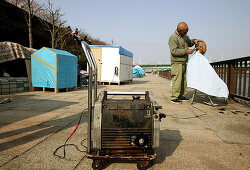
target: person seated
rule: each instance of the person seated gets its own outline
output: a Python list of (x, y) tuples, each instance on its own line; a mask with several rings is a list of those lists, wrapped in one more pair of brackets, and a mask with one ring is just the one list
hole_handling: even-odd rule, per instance
[(207, 48), (206, 44), (203, 40), (202, 42), (198, 42), (196, 45), (196, 50), (193, 54), (189, 59), (187, 66), (187, 86), (188, 88), (192, 88), (200, 91), (210, 96), (221, 97), (225, 98), (226, 99), (228, 98), (229, 92), (228, 88), (224, 81), (220, 78), (204, 55), (205, 55)]

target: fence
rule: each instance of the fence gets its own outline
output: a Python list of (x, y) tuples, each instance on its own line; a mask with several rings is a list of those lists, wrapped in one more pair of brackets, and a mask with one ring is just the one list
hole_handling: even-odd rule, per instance
[[(235, 59), (222, 61), (218, 62), (210, 63), (215, 70), (219, 76), (227, 85), (229, 89), (230, 97), (233, 98), (235, 97), (249, 101), (250, 101), (250, 56), (246, 57), (240, 58)], [(159, 76), (166, 78), (171, 79), (171, 75), (170, 70), (161, 70), (163, 71), (159, 71)]]
[(236, 97), (242, 99), (250, 101), (250, 58), (249, 56), (247, 57), (240, 58), (211, 63), (212, 66), (215, 70), (219, 76), (227, 85), (229, 89), (230, 97), (232, 98)]

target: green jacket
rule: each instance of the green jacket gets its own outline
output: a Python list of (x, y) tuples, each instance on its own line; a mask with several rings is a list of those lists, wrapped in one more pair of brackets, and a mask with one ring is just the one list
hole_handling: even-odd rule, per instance
[(171, 57), (171, 63), (186, 63), (188, 60), (188, 55), (187, 50), (188, 52), (188, 47), (192, 47), (195, 43), (194, 44), (194, 39), (191, 40), (189, 37), (190, 36), (185, 35), (182, 37), (176, 32), (175, 32), (170, 36), (169, 41), (169, 45)]

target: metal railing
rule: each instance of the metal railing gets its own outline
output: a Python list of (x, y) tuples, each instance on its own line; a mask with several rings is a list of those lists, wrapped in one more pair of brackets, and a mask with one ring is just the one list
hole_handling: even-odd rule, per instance
[(211, 63), (210, 63), (215, 70), (219, 76), (227, 85), (229, 89), (229, 93), (231, 98), (237, 97), (238, 98), (250, 101), (250, 56), (246, 57), (240, 58), (235, 59), (222, 61)]
[[(97, 65), (92, 52), (90, 48), (86, 42), (85, 41), (81, 41), (81, 44), (84, 52), (87, 59), (88, 67), (89, 80), (88, 85), (88, 132), (87, 149), (87, 153), (90, 153), (91, 147), (91, 126), (93, 110), (92, 110), (96, 101), (97, 97), (97, 74), (98, 70), (97, 69)], [(92, 80), (94, 74), (94, 103), (93, 101), (92, 88), (93, 90), (92, 83), (93, 83)]]

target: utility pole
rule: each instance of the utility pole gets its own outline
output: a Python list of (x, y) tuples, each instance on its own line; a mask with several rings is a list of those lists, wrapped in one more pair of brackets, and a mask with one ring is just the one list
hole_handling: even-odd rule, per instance
[(112, 37), (111, 44), (113, 46), (115, 44), (114, 39)]

